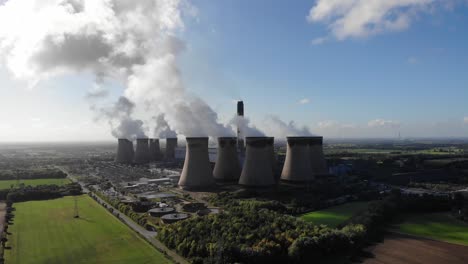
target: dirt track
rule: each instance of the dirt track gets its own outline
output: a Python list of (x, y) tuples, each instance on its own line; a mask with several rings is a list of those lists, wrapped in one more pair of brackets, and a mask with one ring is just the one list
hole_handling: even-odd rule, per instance
[(397, 263), (418, 264), (464, 264), (468, 263), (468, 246), (458, 245), (405, 235), (392, 233), (386, 236), (385, 241), (368, 250), (375, 256), (367, 259), (362, 263), (369, 264), (393, 264)]

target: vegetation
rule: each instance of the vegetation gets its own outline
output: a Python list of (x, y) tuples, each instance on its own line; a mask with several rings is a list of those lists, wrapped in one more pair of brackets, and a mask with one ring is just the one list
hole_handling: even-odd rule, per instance
[(67, 174), (60, 170), (55, 168), (36, 168), (34, 169), (19, 169), (15, 170), (7, 169), (0, 170), (0, 180), (6, 180), (27, 179), (48, 179), (55, 178), (53, 179), (66, 178)]
[(64, 185), (71, 182), (69, 181), (71, 180), (64, 178), (51, 178), (49, 179), (37, 179), (19, 180), (19, 184), (18, 186), (17, 184), (17, 180), (0, 180), (0, 189), (5, 189), (20, 187), (19, 185), (30, 186), (47, 185)]
[(8, 230), (11, 234), (8, 238), (7, 247), (12, 248), (5, 250), (6, 263), (19, 263), (23, 264), (32, 263), (36, 264), (45, 263), (65, 263), (69, 264), (78, 263), (170, 263), (165, 257), (148, 243), (87, 196), (78, 196), (79, 218), (74, 218), (74, 197), (67, 197), (46, 201), (36, 201), (17, 203), (13, 206), (16, 208), (14, 222)]
[(436, 213), (416, 214), (409, 214), (404, 216), (404, 221), (399, 225), (397, 230), (400, 232), (434, 239), (459, 244), (468, 245), (468, 223), (456, 219), (446, 212), (440, 212)]
[(312, 212), (302, 215), (301, 218), (306, 221), (319, 225), (323, 224), (331, 227), (335, 227), (337, 226), (351, 217), (355, 214), (366, 209), (368, 205), (368, 202), (353, 202), (351, 203), (347, 203), (342, 205), (336, 206), (322, 210)]
[(37, 200), (42, 200), (58, 198), (65, 196), (72, 195), (79, 195), (82, 191), (81, 186), (77, 183), (72, 183), (61, 186), (53, 185), (26, 186), (22, 186), (18, 188), (2, 190), (0, 190), (0, 199), (5, 200), (9, 203), (26, 201)]

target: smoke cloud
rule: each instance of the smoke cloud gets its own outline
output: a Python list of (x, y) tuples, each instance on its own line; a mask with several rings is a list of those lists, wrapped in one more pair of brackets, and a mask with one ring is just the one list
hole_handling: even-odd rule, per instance
[[(167, 126), (178, 132), (187, 136), (217, 136), (234, 135), (233, 130), (219, 123), (217, 114), (203, 101), (187, 92), (181, 80), (181, 75), (177, 62), (177, 57), (185, 48), (185, 43), (176, 36), (184, 29), (183, 14), (194, 16), (196, 9), (183, 0), (141, 0), (137, 1), (117, 0), (59, 0), (55, 1), (11, 0), (0, 6), (0, 53), (0, 59), (17, 79), (27, 80), (32, 87), (39, 82), (62, 74), (91, 73), (96, 76), (97, 83), (109, 77), (122, 82), (127, 89), (113, 107), (104, 110), (93, 103), (92, 107), (103, 117), (107, 117), (114, 136), (130, 138), (144, 136), (143, 120), (151, 120), (155, 113), (163, 113)], [(106, 92), (101, 91), (88, 95), (92, 98), (105, 96)], [(4, 25), (16, 25), (10, 27)]]
[(154, 130), (154, 137), (157, 138), (173, 138), (177, 137), (177, 133), (175, 131), (171, 130), (167, 122), (164, 117), (164, 114), (159, 114), (158, 116), (154, 117), (155, 123), (156, 121), (156, 126)]
[(277, 117), (275, 116), (269, 116), (263, 121), (262, 128), (267, 134), (275, 137), (284, 138), (288, 136), (313, 136), (308, 127), (299, 127), (292, 121), (286, 123)]
[(239, 128), (241, 138), (242, 137), (260, 137), (265, 136), (265, 133), (260, 130), (253, 125), (250, 124), (250, 120), (246, 117), (240, 116), (235, 115), (230, 121), (229, 123), (233, 129), (235, 129)]

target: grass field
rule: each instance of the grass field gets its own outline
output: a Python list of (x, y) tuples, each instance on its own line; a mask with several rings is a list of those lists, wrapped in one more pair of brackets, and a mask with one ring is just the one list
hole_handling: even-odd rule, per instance
[(41, 263), (73, 264), (80, 263), (171, 263), (162, 254), (108, 212), (88, 196), (79, 196), (78, 203), (80, 218), (73, 218), (74, 206), (74, 197), (67, 197), (53, 200), (24, 202), (13, 204), (16, 209), (14, 222), (8, 230), (13, 234), (8, 237), (11, 249), (5, 251), (6, 263), (12, 264)]
[(437, 240), (459, 244), (468, 245), (468, 223), (460, 221), (450, 216), (449, 213), (434, 213), (430, 214), (406, 215), (403, 223), (399, 225), (397, 231), (404, 233), (430, 238)]
[(367, 202), (354, 202), (348, 203), (342, 205), (331, 207), (326, 209), (305, 214), (300, 217), (306, 221), (311, 222), (315, 224), (322, 224), (327, 225), (331, 227), (335, 227), (341, 223), (345, 221), (358, 212), (366, 209), (368, 204)]
[[(23, 183), (26, 185), (34, 186), (41, 185), (52, 184), (59, 185), (63, 185), (71, 182), (70, 181), (70, 180), (66, 178), (61, 178), (63, 179), (41, 179), (21, 180), (19, 182), (20, 184)], [(15, 180), (0, 180), (0, 189), (9, 189), (12, 185), (16, 185), (17, 181)]]

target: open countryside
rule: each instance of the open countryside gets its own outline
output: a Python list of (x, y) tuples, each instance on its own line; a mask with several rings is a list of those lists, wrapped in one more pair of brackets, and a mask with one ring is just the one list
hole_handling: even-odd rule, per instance
[(349, 203), (328, 208), (324, 210), (315, 211), (310, 213), (305, 214), (300, 217), (307, 222), (311, 222), (318, 225), (322, 224), (327, 225), (331, 227), (335, 227), (342, 223), (351, 217), (355, 214), (366, 209), (368, 205), (368, 202), (355, 202)]
[(6, 263), (16, 264), (61, 263), (71, 264), (76, 263), (171, 263), (163, 255), (89, 197), (85, 196), (78, 196), (79, 218), (73, 218), (74, 212), (74, 197), (66, 197), (52, 200), (15, 203), (15, 219), (9, 230), (10, 234), (7, 245), (12, 248), (5, 250), (5, 257)]
[(19, 185), (23, 184), (26, 186), (50, 185), (63, 185), (71, 182), (69, 181), (71, 180), (64, 178), (55, 178), (51, 179), (30, 179), (24, 180), (22, 179), (18, 181), (16, 180), (0, 180), (0, 189), (8, 189), (12, 186), (16, 188), (19, 182)]
[(443, 212), (439, 213), (422, 214), (412, 215), (406, 215), (403, 223), (399, 225), (397, 231), (403, 233), (452, 243), (464, 245), (468, 245), (468, 223), (456, 219), (447, 212)]

